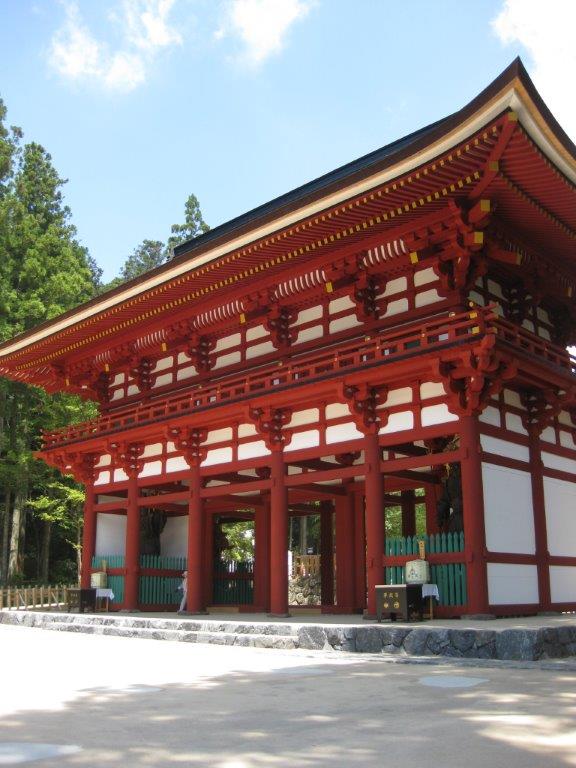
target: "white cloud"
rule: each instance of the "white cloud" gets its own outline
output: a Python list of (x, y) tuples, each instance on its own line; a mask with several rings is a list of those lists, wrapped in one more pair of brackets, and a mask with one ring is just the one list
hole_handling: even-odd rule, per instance
[(52, 37), (48, 58), (49, 65), (64, 78), (78, 82), (92, 82), (109, 90), (129, 92), (145, 82), (151, 64), (162, 48), (183, 42), (181, 36), (167, 21), (175, 0), (123, 0), (118, 9), (113, 11), (108, 17), (122, 29), (120, 45), (115, 51), (107, 42), (96, 39), (82, 19), (77, 3), (72, 0), (63, 0), (65, 19), (63, 24)]
[(257, 66), (270, 56), (281, 51), (284, 46), (287, 33), (293, 23), (306, 17), (313, 4), (313, 0), (229, 0), (225, 3), (223, 23), (215, 34), (216, 39), (221, 39), (227, 36), (239, 38), (243, 45), (241, 59), (252, 66)]
[(574, 97), (574, 80), (576, 76), (576, 4), (575, 0), (549, 0), (545, 3), (540, 0), (505, 0), (499, 13), (492, 23), (493, 29), (504, 44), (518, 42), (526, 48), (533, 63), (528, 68), (536, 86), (549, 107), (562, 126), (572, 138), (576, 138), (576, 101)]

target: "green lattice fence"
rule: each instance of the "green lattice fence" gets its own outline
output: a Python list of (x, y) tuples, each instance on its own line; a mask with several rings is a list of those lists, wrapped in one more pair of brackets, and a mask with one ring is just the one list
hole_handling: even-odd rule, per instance
[(254, 564), (251, 560), (247, 562), (227, 561), (216, 561), (214, 568), (213, 602), (217, 605), (246, 605), (253, 603), (253, 578)]
[[(395, 537), (387, 538), (385, 548), (386, 556), (418, 556), (419, 552), (418, 542), (424, 540), (427, 554), (455, 553), (464, 551), (464, 534), (460, 532), (408, 537)], [(435, 563), (430, 566), (430, 581), (438, 585), (441, 606), (458, 606), (467, 604), (466, 577), (466, 565), (462, 563), (454, 563)], [(387, 584), (404, 583), (405, 570), (403, 565), (385, 567), (385, 578)]]

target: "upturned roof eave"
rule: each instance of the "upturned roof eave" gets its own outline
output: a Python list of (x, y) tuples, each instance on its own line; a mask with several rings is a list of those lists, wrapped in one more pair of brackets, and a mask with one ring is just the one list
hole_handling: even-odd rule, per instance
[(198, 266), (214, 260), (221, 255), (217, 250), (243, 236), (262, 231), (263, 227), (306, 208), (374, 176), (413, 157), (415, 164), (424, 152), (432, 147), (444, 137), (451, 135), (494, 102), (511, 87), (520, 93), (511, 94), (510, 100), (529, 99), (536, 111), (534, 118), (573, 169), (576, 183), (576, 147), (558, 123), (538, 93), (519, 57), (485, 89), (468, 104), (458, 111), (382, 148), (370, 153), (246, 213), (178, 247), (172, 260), (55, 318), (0, 344), (0, 362), (14, 351), (42, 339), (46, 339), (63, 328), (114, 307), (119, 307), (131, 298), (153, 287), (165, 284), (174, 277), (193, 270)]

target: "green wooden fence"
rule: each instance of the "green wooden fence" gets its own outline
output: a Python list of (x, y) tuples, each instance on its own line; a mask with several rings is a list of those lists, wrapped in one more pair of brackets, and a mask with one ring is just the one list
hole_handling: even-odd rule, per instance
[[(92, 560), (92, 568), (97, 570), (102, 569), (105, 563), (107, 569), (124, 568), (125, 564), (125, 560), (124, 555), (102, 555), (98, 556), (94, 556)], [(119, 604), (124, 601), (124, 575), (112, 575), (108, 573), (107, 580), (107, 584), (114, 594), (114, 603)]]
[[(178, 588), (182, 580), (181, 574), (186, 568), (186, 557), (172, 556), (140, 555), (140, 567), (144, 569), (173, 570), (175, 574), (170, 576), (158, 575), (141, 575), (139, 582), (139, 603), (143, 605), (174, 606), (179, 603), (182, 595)], [(105, 562), (107, 569), (125, 568), (125, 559), (123, 555), (101, 555), (93, 557), (92, 564), (92, 569), (102, 569)], [(109, 587), (114, 593), (114, 603), (118, 604), (123, 602), (124, 598), (125, 579), (123, 575), (113, 575), (108, 573), (107, 582)]]
[(254, 565), (253, 561), (242, 562), (217, 560), (214, 566), (214, 578), (213, 603), (217, 605), (245, 605), (253, 603), (253, 579)]
[[(447, 533), (409, 537), (395, 537), (386, 539), (385, 552), (387, 556), (396, 556), (419, 555), (418, 541), (424, 541), (426, 546), (426, 553), (431, 554), (451, 553), (464, 551), (464, 533)], [(439, 563), (430, 565), (430, 581), (438, 585), (441, 606), (459, 606), (467, 604), (466, 577), (466, 565), (462, 563)], [(385, 567), (385, 579), (387, 584), (404, 583), (405, 570), (403, 566)]]

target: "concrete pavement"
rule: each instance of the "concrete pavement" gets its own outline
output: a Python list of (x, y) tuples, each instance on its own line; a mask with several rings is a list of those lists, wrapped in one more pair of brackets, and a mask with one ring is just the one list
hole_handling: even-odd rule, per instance
[(396, 766), (420, 765), (447, 768), (530, 768), (576, 766), (576, 672), (491, 666), (396, 664), (379, 657), (307, 651), (273, 651), (53, 632), (23, 627), (0, 626), (0, 646), (3, 660), (0, 695), (0, 766), (30, 764), (45, 768), (60, 766), (152, 767), (212, 766), (226, 768)]

